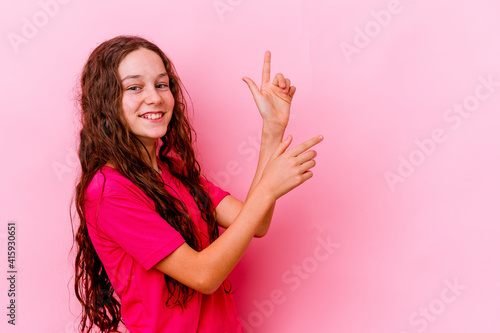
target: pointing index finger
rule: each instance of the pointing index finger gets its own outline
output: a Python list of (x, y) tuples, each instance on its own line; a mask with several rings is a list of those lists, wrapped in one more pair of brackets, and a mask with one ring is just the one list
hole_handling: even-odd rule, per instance
[(262, 74), (262, 83), (265, 83), (270, 81), (271, 63), (271, 55), (270, 51), (266, 51), (265, 54), (264, 58), (264, 62)]
[(289, 150), (288, 153), (292, 155), (293, 156), (297, 156), (308, 150), (314, 146), (322, 141), (323, 141), (324, 137), (322, 135), (318, 135), (308, 140)]

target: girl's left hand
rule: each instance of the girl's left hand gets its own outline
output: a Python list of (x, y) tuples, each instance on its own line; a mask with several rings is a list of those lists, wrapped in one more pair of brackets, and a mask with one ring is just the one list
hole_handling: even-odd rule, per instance
[(266, 50), (264, 60), (261, 88), (259, 89), (252, 79), (245, 77), (242, 78), (247, 84), (250, 89), (264, 122), (264, 126), (268, 126), (278, 133), (282, 134), (287, 126), (289, 118), (291, 102), (296, 91), (296, 87), (291, 85), (290, 79), (286, 78), (280, 73), (276, 74), (272, 82), (270, 81), (271, 61), (271, 52)]

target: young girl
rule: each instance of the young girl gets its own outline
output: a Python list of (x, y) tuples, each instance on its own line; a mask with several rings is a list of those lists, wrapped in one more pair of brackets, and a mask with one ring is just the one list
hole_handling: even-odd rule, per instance
[[(181, 83), (171, 61), (157, 46), (142, 38), (130, 36), (119, 36), (101, 44), (92, 52), (83, 70), (81, 81), (81, 96), (82, 126), (79, 151), (82, 174), (76, 189), (76, 205), (80, 223), (76, 236), (78, 248), (75, 264), (75, 293), (83, 307), (79, 331), (88, 332), (97, 327), (102, 332), (116, 332), (121, 321), (131, 333), (190, 332), (242, 332), (241, 325), (226, 278), (243, 255), (253, 237), (263, 237), (268, 231), (276, 200), (311, 177), (316, 151), (309, 149), (323, 139), (317, 136), (287, 151), (292, 140), (290, 136), (282, 140), (289, 116), (291, 102), (296, 89), (281, 73), (270, 80), (270, 52), (265, 54), (261, 89), (250, 78), (243, 78), (249, 87), (263, 119), (261, 147), (256, 173), (244, 203), (213, 184), (203, 176), (192, 147), (193, 131), (188, 121)], [(227, 228), (220, 236), (218, 226)]]

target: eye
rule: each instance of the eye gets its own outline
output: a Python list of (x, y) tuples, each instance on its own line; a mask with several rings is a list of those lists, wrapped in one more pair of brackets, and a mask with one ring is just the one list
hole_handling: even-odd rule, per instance
[(136, 91), (137, 91), (141, 88), (138, 86), (132, 86), (128, 88), (127, 89), (127, 90)]
[(160, 83), (156, 85), (157, 88), (162, 89), (169, 88), (169, 85), (165, 83)]

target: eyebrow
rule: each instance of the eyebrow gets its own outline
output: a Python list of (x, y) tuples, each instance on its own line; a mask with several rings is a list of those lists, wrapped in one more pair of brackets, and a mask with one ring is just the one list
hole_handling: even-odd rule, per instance
[[(121, 80), (122, 82), (126, 80), (131, 79), (141, 78), (143, 76), (141, 75), (129, 75), (125, 77)], [(167, 76), (168, 78), (168, 74), (165, 72), (162, 73), (158, 75), (158, 78), (161, 78)]]

